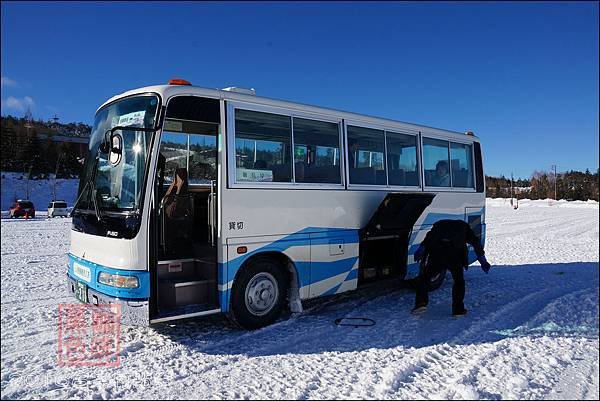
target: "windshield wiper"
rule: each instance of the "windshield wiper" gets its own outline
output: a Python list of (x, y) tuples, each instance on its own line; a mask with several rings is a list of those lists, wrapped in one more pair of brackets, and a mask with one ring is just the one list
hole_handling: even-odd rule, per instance
[(95, 213), (98, 221), (101, 221), (102, 219), (101, 213), (98, 205), (97, 198), (98, 192), (97, 194), (97, 189), (94, 189), (92, 192), (92, 196), (94, 207)]
[(72, 209), (71, 216), (76, 210), (77, 206), (81, 200), (89, 185), (94, 207), (95, 213), (98, 220), (99, 221), (103, 220), (102, 219), (98, 205), (97, 200), (97, 189), (92, 189), (92, 185), (95, 181), (97, 168), (99, 161), (99, 155), (97, 155), (92, 168), (92, 173), (89, 178), (86, 182), (82, 191), (81, 192)]
[(86, 193), (86, 190), (93, 180), (93, 178), (95, 174), (94, 173), (97, 167), (99, 159), (97, 156), (93, 166), (92, 174), (88, 180), (86, 182), (79, 196), (75, 202), (72, 208), (71, 214), (76, 211), (77, 206), (81, 200), (83, 196), (84, 193)]
[(76, 210), (76, 208), (80, 201), (87, 188), (89, 184), (89, 181), (87, 181), (84, 187), (79, 196), (72, 207), (71, 214), (70, 212), (70, 217)]

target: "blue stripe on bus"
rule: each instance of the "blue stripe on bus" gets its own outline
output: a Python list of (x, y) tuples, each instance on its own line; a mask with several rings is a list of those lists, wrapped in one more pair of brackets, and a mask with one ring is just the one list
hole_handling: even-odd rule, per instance
[(338, 275), (343, 273), (348, 272), (352, 269), (355, 263), (358, 259), (358, 257), (349, 257), (351, 258), (344, 259), (328, 262), (311, 262), (311, 283), (315, 283)]
[[(308, 227), (296, 233), (288, 235), (283, 238), (267, 244), (248, 253), (228, 261), (228, 267), (227, 282), (232, 281), (245, 260), (256, 254), (272, 251), (283, 252), (292, 247), (328, 244), (330, 240), (337, 239), (343, 240), (345, 244), (358, 244), (358, 230), (340, 229), (313, 227)], [(295, 263), (298, 271), (300, 287), (309, 285), (309, 281), (316, 281), (310, 278), (310, 262), (303, 262), (291, 261)], [(303, 264), (309, 269), (298, 269), (298, 265)], [(319, 262), (330, 264), (338, 261), (331, 262)], [(226, 282), (220, 282), (223, 286)], [(299, 270), (309, 270), (305, 272)]]
[[(148, 271), (123, 270), (111, 268), (82, 259), (68, 253), (68, 274), (75, 280), (83, 282), (89, 287), (103, 294), (117, 298), (124, 299), (148, 299), (150, 295), (150, 276)], [(112, 287), (98, 282), (98, 277), (101, 272), (113, 274), (118, 274), (124, 276), (134, 276), (138, 278), (139, 284), (139, 288), (129, 289)], [(74, 274), (73, 265), (75, 262), (90, 269), (91, 277), (91, 282), (87, 282)]]
[[(229, 310), (230, 289), (226, 286), (232, 281), (242, 265), (246, 260), (256, 254), (268, 252), (276, 252), (283, 253), (291, 247), (296, 247), (328, 244), (332, 240), (341, 240), (346, 244), (358, 244), (358, 230), (341, 228), (308, 227), (267, 244), (243, 255), (237, 257), (219, 266), (219, 277), (221, 309), (225, 313)], [(327, 262), (293, 261), (298, 276), (299, 288), (305, 287), (320, 280), (314, 278), (322, 276), (328, 278), (352, 269), (357, 257)], [(318, 269), (312, 269), (310, 265), (322, 267)], [(311, 272), (316, 277), (311, 278)]]
[[(256, 249), (244, 255), (235, 258), (227, 263), (227, 274), (224, 273), (225, 266), (220, 264), (219, 275), (219, 283), (222, 287), (221, 294), (221, 305), (223, 311), (228, 311), (230, 291), (226, 284), (232, 281), (245, 260), (255, 254), (272, 251), (284, 253), (290, 247), (328, 244), (333, 239), (342, 239), (347, 244), (355, 244), (359, 242), (358, 230), (348, 229), (317, 227), (308, 227)], [(349, 271), (349, 275), (339, 284), (328, 290), (323, 295), (334, 294), (344, 282), (357, 278), (358, 270), (351, 270), (358, 258), (354, 257), (330, 262), (308, 261), (293, 261), (297, 271), (300, 288), (304, 287)], [(444, 219), (463, 219), (465, 214), (439, 213), (428, 213), (422, 221), (411, 234), (409, 242), (408, 256), (413, 255), (420, 243), (414, 242), (421, 231), (428, 231), (435, 222)], [(406, 279), (415, 278), (419, 273), (419, 263), (409, 263), (407, 267)], [(469, 255), (469, 264), (473, 263), (477, 258), (471, 249)], [(468, 215), (482, 214), (484, 209), (482, 208), (473, 212), (469, 212)], [(485, 224), (482, 224), (482, 245), (485, 240)]]

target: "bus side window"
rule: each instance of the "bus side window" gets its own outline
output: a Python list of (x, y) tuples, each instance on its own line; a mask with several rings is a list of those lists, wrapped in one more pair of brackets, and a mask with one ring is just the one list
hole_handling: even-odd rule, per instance
[(452, 183), (452, 187), (470, 188), (474, 187), (473, 182), (472, 149), (471, 145), (451, 142), (450, 148)]
[(425, 186), (446, 187), (451, 187), (449, 163), (449, 142), (447, 141), (429, 138), (423, 138), (423, 161), (425, 172)]
[(386, 131), (387, 147), (388, 173), (389, 185), (410, 186), (419, 186), (417, 152), (417, 137), (413, 135), (408, 135)]
[(382, 185), (386, 185), (385, 172), (384, 151), (385, 147), (384, 142), (384, 131), (368, 128), (347, 125), (348, 147), (348, 163), (350, 184)]
[(235, 138), (236, 160), (236, 182), (292, 182), (291, 118), (287, 116), (239, 109), (235, 109)]
[(295, 182), (308, 183), (341, 183), (340, 164), (339, 124), (330, 122), (326, 122), (294, 117), (293, 124), (295, 147), (294, 155), (295, 163)]

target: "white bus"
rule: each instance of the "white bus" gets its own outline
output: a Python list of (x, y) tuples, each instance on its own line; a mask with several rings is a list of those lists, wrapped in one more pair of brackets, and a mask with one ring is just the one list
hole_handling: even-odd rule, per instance
[[(412, 255), (434, 222), (446, 218), (466, 220), (484, 242), (485, 232), (485, 192), (480, 140), (474, 135), (255, 96), (253, 90), (230, 88), (219, 90), (195, 87), (183, 80), (171, 80), (169, 84), (136, 89), (111, 98), (98, 109), (72, 215), (71, 247), (68, 256), (68, 286), (79, 301), (92, 304), (120, 303), (123, 324), (141, 325), (225, 312), (243, 328), (252, 329), (273, 323), (283, 311), (302, 312), (302, 300), (349, 291), (371, 282), (388, 279), (412, 280), (420, 273)], [(432, 279), (431, 289), (441, 286), (444, 274)], [(476, 259), (471, 249), (470, 263)]]

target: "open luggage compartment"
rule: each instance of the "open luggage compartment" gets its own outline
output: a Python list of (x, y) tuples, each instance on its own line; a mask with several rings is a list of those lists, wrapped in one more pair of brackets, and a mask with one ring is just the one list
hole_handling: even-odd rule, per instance
[(393, 277), (404, 277), (406, 273), (408, 246), (408, 242), (414, 225), (423, 212), (431, 203), (436, 194), (420, 193), (388, 193), (364, 228), (360, 230), (359, 259), (359, 268), (358, 285), (365, 283)]

